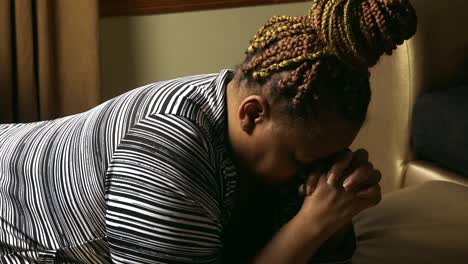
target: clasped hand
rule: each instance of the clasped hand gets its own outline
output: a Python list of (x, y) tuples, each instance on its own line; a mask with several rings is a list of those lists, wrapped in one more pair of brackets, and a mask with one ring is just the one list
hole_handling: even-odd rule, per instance
[(381, 199), (381, 189), (379, 184), (381, 177), (380, 171), (374, 168), (373, 164), (369, 162), (368, 152), (362, 149), (353, 152), (348, 150), (338, 154), (329, 170), (317, 169), (310, 173), (304, 183), (299, 188), (299, 194), (304, 196), (304, 202), (301, 209), (301, 214), (316, 220), (320, 219), (323, 228), (328, 229), (332, 233), (351, 221), (354, 216), (360, 212), (379, 203)]

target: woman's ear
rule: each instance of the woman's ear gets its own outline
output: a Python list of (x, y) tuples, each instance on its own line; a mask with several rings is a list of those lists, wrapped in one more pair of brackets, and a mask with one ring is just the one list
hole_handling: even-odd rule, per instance
[(238, 114), (240, 122), (241, 129), (245, 132), (250, 135), (254, 130), (259, 123), (264, 122), (269, 115), (269, 110), (267, 101), (260, 96), (256, 95), (246, 97), (240, 104)]

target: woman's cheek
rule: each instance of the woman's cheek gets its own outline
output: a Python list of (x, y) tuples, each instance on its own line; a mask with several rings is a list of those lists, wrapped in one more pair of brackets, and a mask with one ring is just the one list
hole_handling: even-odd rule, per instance
[(269, 183), (283, 183), (289, 181), (293, 176), (294, 178), (296, 167), (295, 169), (295, 164), (291, 164), (286, 157), (282, 158), (283, 157), (265, 156), (261, 163), (259, 167), (259, 174)]
[(278, 178), (281, 183), (284, 183), (290, 181), (296, 174), (296, 169), (295, 164), (286, 163), (282, 163), (282, 167), (277, 170), (279, 173)]

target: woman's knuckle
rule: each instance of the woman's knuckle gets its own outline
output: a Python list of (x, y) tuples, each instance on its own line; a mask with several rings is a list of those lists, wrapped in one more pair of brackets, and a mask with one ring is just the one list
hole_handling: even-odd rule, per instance
[(356, 179), (357, 178), (353, 177), (354, 175), (353, 176), (349, 177), (346, 181), (345, 184), (348, 186), (354, 186), (356, 183)]
[(380, 171), (378, 170), (376, 170), (375, 176), (378, 181), (380, 181), (380, 180), (382, 177), (382, 175)]
[(368, 178), (369, 173), (369, 169), (364, 166), (362, 166), (358, 167), (355, 171), (355, 173), (354, 173), (356, 178), (360, 178), (360, 179), (364, 178)]
[(364, 163), (363, 166), (366, 170), (372, 170), (370, 171), (374, 170), (374, 167), (372, 163), (368, 161)]
[(361, 149), (356, 150), (353, 154), (353, 158), (355, 161), (356, 162), (363, 162), (368, 161), (369, 157), (369, 156), (368, 152), (364, 149), (361, 148)]
[(346, 159), (352, 159), (354, 155), (354, 154), (350, 149), (346, 149), (348, 150), (345, 150), (344, 157)]

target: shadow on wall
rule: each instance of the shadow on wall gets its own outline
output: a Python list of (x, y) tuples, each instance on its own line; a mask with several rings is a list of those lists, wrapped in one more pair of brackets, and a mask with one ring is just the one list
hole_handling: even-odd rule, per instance
[(103, 100), (107, 100), (126, 91), (137, 83), (137, 69), (136, 53), (130, 51), (135, 50), (136, 43), (134, 38), (135, 33), (132, 21), (122, 17), (103, 22), (101, 20), (100, 37), (100, 53), (102, 84), (103, 89), (102, 94)]

